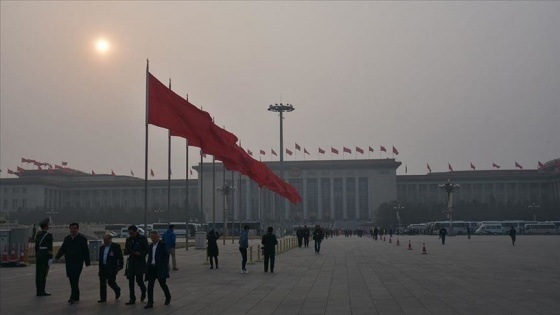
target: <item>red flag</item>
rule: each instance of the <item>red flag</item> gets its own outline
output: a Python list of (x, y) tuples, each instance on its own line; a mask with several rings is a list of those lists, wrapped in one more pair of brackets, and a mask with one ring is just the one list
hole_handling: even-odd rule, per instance
[(393, 145), (392, 150), (393, 154), (398, 155), (399, 153), (399, 152)]
[(25, 158), (22, 157), (21, 160), (22, 163), (29, 163), (29, 160)]
[(190, 169), (190, 175), (193, 175), (192, 169)]
[(18, 166), (17, 168), (17, 172), (21, 172), (26, 171), (24, 169)]
[(10, 174), (14, 174), (14, 171), (10, 170), (12, 169), (7, 169), (7, 173)]
[(350, 149), (345, 147), (343, 147), (343, 152), (348, 153), (352, 154), (350, 153), (352, 153)]
[(154, 173), (153, 169), (150, 170), (151, 177), (154, 177), (155, 176)]
[(134, 174), (132, 170), (130, 172), (133, 177), (134, 175)]
[(539, 161), (538, 162), (538, 168), (540, 168), (544, 167), (544, 164)]
[(33, 164), (38, 167), (39, 167), (43, 164), (41, 162), (35, 161), (34, 160)]
[(472, 162), (470, 164), (470, 168), (474, 170), (476, 170), (476, 169)]
[(338, 154), (339, 154), (339, 151), (336, 149), (332, 147), (331, 148), (331, 153)]
[(325, 151), (319, 147), (318, 150), (319, 154), (325, 154)]
[(266, 155), (266, 152), (265, 151), (261, 149), (260, 151), (260, 155)]
[(448, 167), (449, 171), (453, 172), (453, 170), (452, 166), (448, 163)]
[(405, 175), (407, 172), (407, 164), (405, 164)]
[(271, 150), (271, 154), (277, 156), (277, 154), (272, 148)]
[(387, 152), (385, 147), (384, 146), (380, 146), (380, 151), (385, 152)]
[(355, 151), (361, 154), (364, 154), (364, 151), (360, 148), (356, 146), (355, 150), (357, 150)]
[(369, 152), (374, 152), (374, 150), (370, 145), (369, 148)]
[(304, 154), (310, 155), (310, 154), (306, 149), (305, 147), (304, 149)]
[(111, 170), (111, 174), (112, 176), (116, 176), (113, 170)]
[(523, 168), (520, 164), (515, 161), (515, 167), (520, 169), (524, 169)]
[(247, 150), (247, 153), (251, 156), (253, 156), (252, 150), (251, 152), (248, 148)]
[(61, 161), (62, 166), (67, 166), (67, 162), (62, 161), (62, 163)]
[(63, 169), (63, 167), (55, 164), (55, 169)]
[(299, 151), (301, 151), (301, 147), (296, 143), (295, 144), (295, 149)]
[(92, 175), (96, 175), (96, 174), (92, 169), (91, 174)]
[(500, 168), (500, 166), (494, 163), (492, 163), (493, 168), (501, 169)]
[(293, 152), (286, 148), (286, 150), (285, 148), (286, 154), (287, 154), (291, 156), (293, 153)]

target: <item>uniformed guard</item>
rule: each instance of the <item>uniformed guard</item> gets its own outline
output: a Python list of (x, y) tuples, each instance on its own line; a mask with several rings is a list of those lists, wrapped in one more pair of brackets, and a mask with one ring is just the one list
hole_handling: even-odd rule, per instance
[(49, 226), (49, 219), (47, 218), (39, 223), (41, 231), (37, 232), (35, 239), (36, 274), (36, 296), (49, 296), (52, 294), (45, 292), (46, 280), (50, 265), (52, 263), (53, 253), (53, 238), (52, 234), (48, 232)]

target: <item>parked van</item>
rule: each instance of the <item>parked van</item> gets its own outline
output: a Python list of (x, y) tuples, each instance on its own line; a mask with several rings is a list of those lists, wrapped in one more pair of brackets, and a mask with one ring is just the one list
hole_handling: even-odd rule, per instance
[(558, 230), (555, 225), (554, 223), (541, 223), (539, 224), (526, 224), (525, 227), (525, 234), (531, 235), (534, 234), (543, 234), (547, 235), (554, 234), (558, 234)]
[[(129, 227), (124, 227), (126, 228), (122, 228), (120, 233), (119, 237), (124, 238), (125, 238), (129, 237), (128, 228)], [(138, 233), (141, 235), (145, 235), (144, 229), (138, 227)]]
[(484, 223), (486, 224), (481, 224), (479, 228), (475, 231), (475, 234), (482, 235), (494, 235), (503, 234), (503, 227), (501, 224), (489, 223)]

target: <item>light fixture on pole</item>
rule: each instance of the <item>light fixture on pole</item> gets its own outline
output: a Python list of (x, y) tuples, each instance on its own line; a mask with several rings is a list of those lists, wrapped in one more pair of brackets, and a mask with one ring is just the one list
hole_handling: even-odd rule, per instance
[[(284, 104), (280, 103), (280, 104), (269, 105), (268, 111), (275, 112), (279, 113), (280, 121), (280, 175), (280, 179), (284, 180), (283, 165), (284, 158), (283, 137), (283, 112), (291, 112), (295, 110), (292, 104)], [(282, 214), (285, 216), (286, 212), (286, 202), (283, 200), (284, 207), (279, 207), (284, 211), (277, 211), (280, 213), (279, 218), (275, 218), (275, 221), (280, 223), (283, 221)]]
[(397, 235), (400, 235), (401, 222), (400, 211), (406, 208), (398, 203), (397, 204), (394, 208), (395, 209), (398, 222)]
[(451, 183), (450, 178), (446, 183), (438, 185), (439, 188), (445, 190), (447, 194), (447, 212), (449, 219), (449, 235), (453, 235), (452, 222), (452, 217), (453, 213), (452, 206), (452, 195), (454, 191), (460, 187), (460, 185), (458, 184)]
[(537, 217), (535, 211), (539, 211), (538, 210), (540, 207), (540, 205), (534, 202), (530, 202), (532, 203), (528, 205), (528, 208), (533, 211), (533, 221), (537, 221)]
[(216, 188), (217, 191), (224, 195), (224, 202), (223, 213), (222, 218), (223, 218), (222, 222), (223, 226), (223, 245), (225, 245), (226, 238), (227, 234), (227, 223), (228, 201), (228, 196), (229, 194), (234, 192), (236, 187), (225, 184), (224, 186)]

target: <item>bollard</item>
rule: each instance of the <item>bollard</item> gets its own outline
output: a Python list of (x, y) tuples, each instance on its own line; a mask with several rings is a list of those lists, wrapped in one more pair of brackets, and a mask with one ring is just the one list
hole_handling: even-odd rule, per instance
[(276, 254), (278, 255), (282, 253), (279, 251), (279, 244), (277, 244), (276, 247)]
[(206, 255), (206, 259), (204, 263), (202, 264), (205, 265), (209, 265), (209, 257), (210, 256)]
[(246, 263), (252, 265), (256, 263), (253, 260), (253, 252), (252, 248), (253, 250), (252, 246), (249, 246), (249, 261), (250, 262)]
[(257, 247), (257, 259), (254, 261), (259, 262), (263, 261), (261, 259), (261, 248), (259, 244)]

